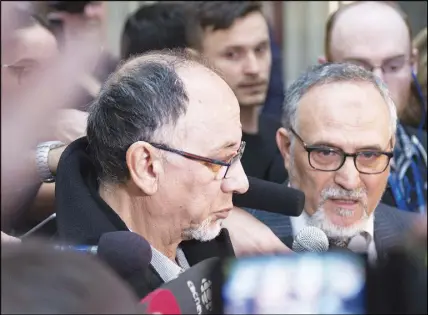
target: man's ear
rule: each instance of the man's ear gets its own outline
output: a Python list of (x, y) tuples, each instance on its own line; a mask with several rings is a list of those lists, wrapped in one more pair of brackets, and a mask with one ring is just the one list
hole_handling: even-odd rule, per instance
[(417, 48), (413, 48), (412, 51), (412, 70), (415, 75), (417, 75), (418, 71), (419, 63), (418, 65), (419, 58), (418, 60), (419, 54), (418, 50)]
[(291, 140), (289, 132), (284, 128), (279, 128), (276, 134), (276, 139), (277, 145), (282, 156), (284, 160), (284, 164), (286, 169), (288, 170), (290, 165), (291, 144)]
[(327, 58), (323, 55), (318, 57), (318, 62), (319, 64), (323, 64), (327, 63)]
[(154, 148), (146, 142), (142, 141), (139, 141), (132, 144), (128, 149), (126, 153), (126, 161), (133, 183), (147, 195), (152, 195), (157, 191), (159, 175), (163, 170), (162, 164), (160, 158)]

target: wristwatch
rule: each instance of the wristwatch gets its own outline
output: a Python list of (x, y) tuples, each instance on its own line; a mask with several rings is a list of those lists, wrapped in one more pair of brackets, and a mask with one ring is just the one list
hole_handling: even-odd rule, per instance
[(64, 146), (66, 145), (60, 141), (49, 141), (41, 143), (37, 146), (36, 153), (36, 165), (38, 173), (42, 182), (49, 183), (55, 182), (55, 178), (51, 172), (49, 168), (48, 162), (49, 152), (54, 149)]

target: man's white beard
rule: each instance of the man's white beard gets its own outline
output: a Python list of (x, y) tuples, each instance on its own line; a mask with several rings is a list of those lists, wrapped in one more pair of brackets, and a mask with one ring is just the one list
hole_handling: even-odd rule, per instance
[(193, 239), (198, 241), (205, 242), (209, 241), (217, 237), (221, 233), (223, 219), (219, 219), (212, 225), (212, 217), (209, 217), (203, 221), (198, 227), (194, 228), (190, 228), (183, 232), (183, 239), (190, 240), (188, 239)]
[[(328, 238), (336, 238), (341, 239), (346, 238), (350, 238), (364, 231), (367, 223), (372, 216), (375, 216), (373, 211), (370, 216), (368, 215), (367, 192), (365, 189), (356, 189), (352, 191), (348, 191), (337, 187), (327, 187), (321, 193), (321, 200), (315, 212), (312, 216), (308, 216), (307, 220), (307, 224), (318, 228), (325, 232)], [(359, 200), (363, 207), (363, 216), (356, 222), (349, 226), (339, 226), (332, 223), (327, 215), (323, 206), (330, 197), (351, 197), (359, 199)], [(290, 183), (295, 182), (294, 165), (294, 158), (292, 155), (290, 162), (290, 168), (289, 173), (290, 179)], [(350, 214), (348, 209), (339, 208), (341, 209), (335, 209), (338, 214), (345, 217)], [(291, 186), (298, 189), (298, 187)]]
[(339, 226), (332, 223), (328, 217), (323, 207), (319, 207), (313, 215), (308, 217), (307, 225), (313, 226), (319, 228), (326, 233), (327, 237), (332, 238), (340, 238), (338, 239), (346, 238), (350, 238), (364, 231), (368, 220), (373, 216), (373, 212), (369, 217), (366, 211), (363, 212), (362, 218), (353, 224), (349, 226)]

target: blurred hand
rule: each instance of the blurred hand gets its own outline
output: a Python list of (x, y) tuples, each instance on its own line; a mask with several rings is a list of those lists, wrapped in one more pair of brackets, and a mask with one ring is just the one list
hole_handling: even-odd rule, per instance
[(1, 232), (1, 243), (20, 243), (21, 241), (20, 239), (9, 235), (3, 232)]
[(86, 131), (88, 114), (89, 113), (74, 109), (62, 109), (58, 111), (58, 115), (53, 119), (54, 129), (54, 140), (58, 140), (68, 144), (79, 138), (80, 138), (86, 135)]
[(274, 234), (270, 228), (258, 220), (253, 216), (244, 210), (236, 207), (234, 208), (222, 225), (228, 230), (236, 256), (250, 255), (277, 254), (291, 252), (291, 250)]

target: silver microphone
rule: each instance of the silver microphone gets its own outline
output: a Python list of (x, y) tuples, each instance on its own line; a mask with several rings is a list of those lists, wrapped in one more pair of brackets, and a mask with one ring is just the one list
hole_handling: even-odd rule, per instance
[(326, 234), (320, 229), (312, 226), (308, 226), (300, 231), (296, 236), (293, 242), (292, 247), (293, 252), (324, 252), (328, 251), (329, 247), (329, 242)]

